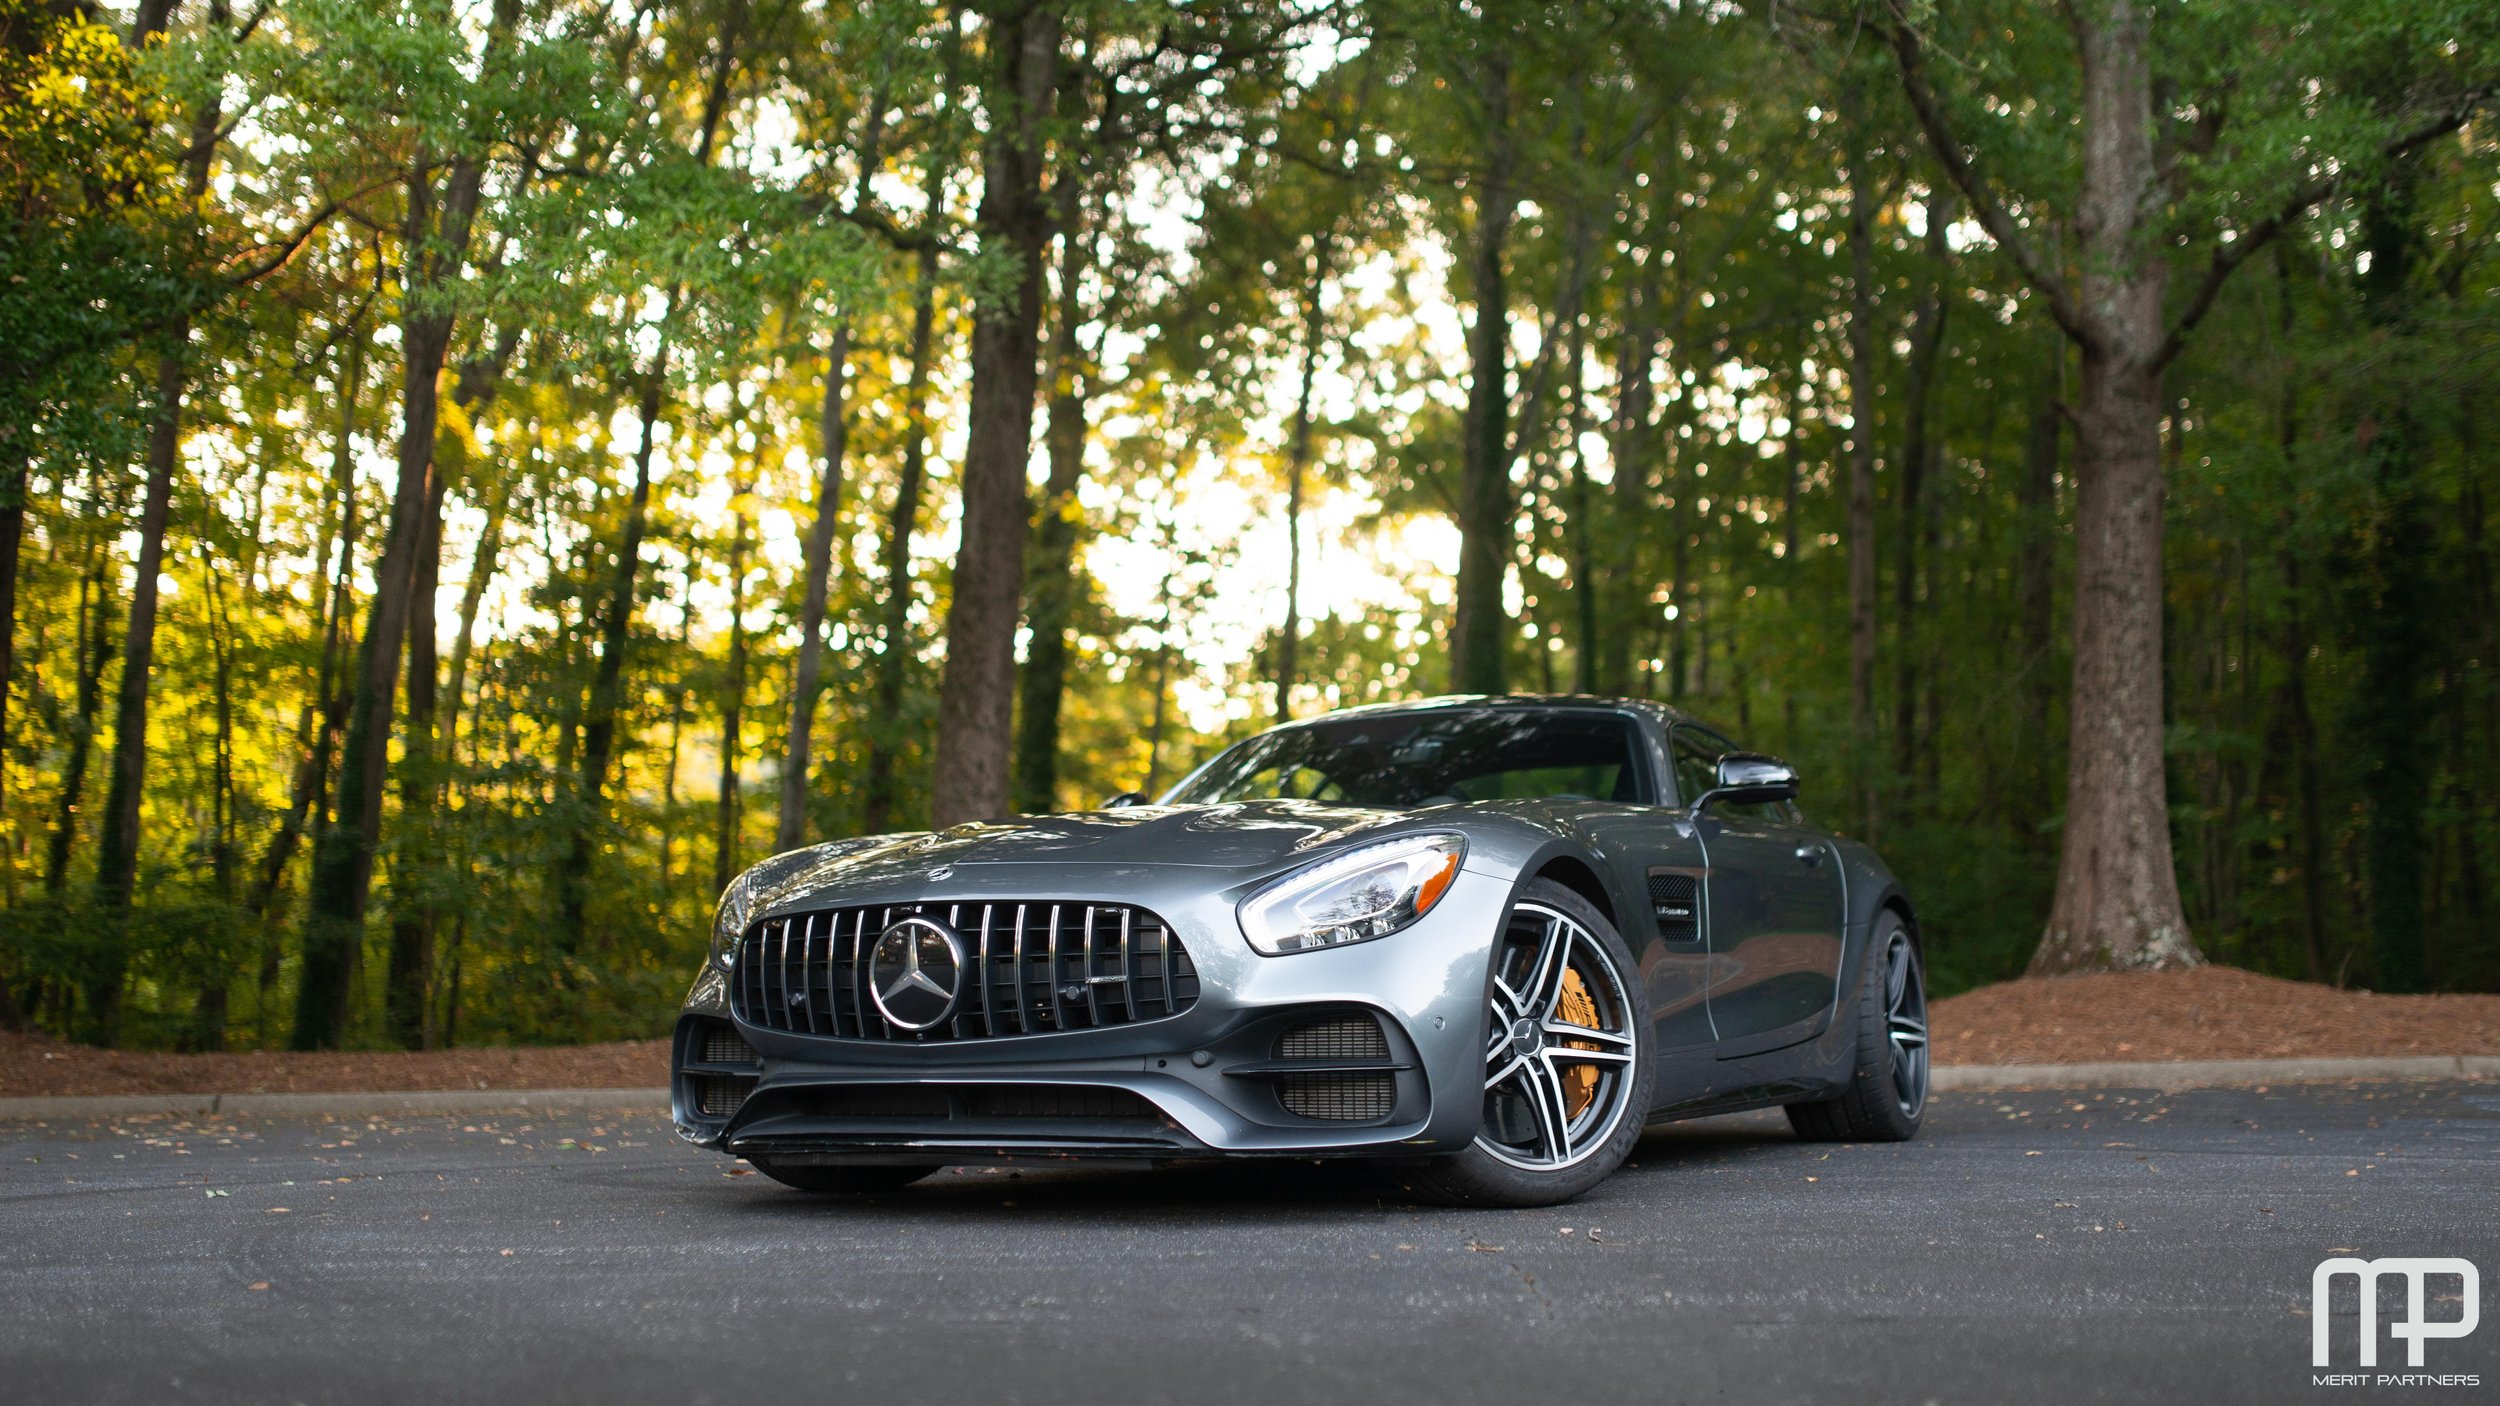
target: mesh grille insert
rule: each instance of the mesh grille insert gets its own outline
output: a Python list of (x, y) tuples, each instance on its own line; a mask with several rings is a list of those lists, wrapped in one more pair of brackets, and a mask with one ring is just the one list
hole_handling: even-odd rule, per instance
[(759, 1061), (753, 1049), (733, 1030), (716, 1027), (706, 1032), (700, 1047), (699, 1060), (705, 1064), (756, 1065)]
[(718, 1075), (692, 1075), (692, 1084), (698, 1111), (708, 1117), (725, 1118), (735, 1113), (758, 1082), (752, 1078)]
[(1394, 1108), (1396, 1092), (1395, 1077), (1387, 1072), (1374, 1073), (1286, 1075), (1281, 1081), (1280, 1098), (1286, 1110), (1303, 1117), (1329, 1121), (1369, 1121), (1387, 1117)]
[[(961, 904), (898, 904), (833, 910), (759, 920), (741, 938), (732, 990), (733, 1012), (758, 1028), (846, 1039), (945, 1041), (982, 1039), (1118, 1026), (1173, 1016), (1192, 1008), (1199, 995), (1199, 978), (1186, 949), (1160, 917), (1129, 905), (1004, 900)], [(896, 921), (916, 915), (944, 921), (958, 936), (966, 958), (955, 1012), (933, 1029), (911, 1033), (886, 1021), (867, 990), (869, 957), (880, 935)]]
[(1331, 1060), (1384, 1059), (1389, 1056), (1385, 1038), (1375, 1017), (1356, 1015), (1314, 1021), (1292, 1028), (1278, 1042), (1275, 1058), (1287, 1060)]

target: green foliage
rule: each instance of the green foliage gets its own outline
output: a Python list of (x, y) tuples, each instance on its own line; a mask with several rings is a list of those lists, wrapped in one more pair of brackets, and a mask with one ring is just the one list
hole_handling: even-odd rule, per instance
[[(836, 323), (848, 326), (843, 459), (808, 832), (860, 831), (872, 750), (898, 758), (898, 827), (926, 824), (975, 318), (1012, 270), (974, 231), (994, 107), (983, 5), (282, 0), (249, 18), (201, 5), (140, 51), (68, 6), (0, 1), (0, 462), (28, 503), (0, 784), (0, 983), (48, 1029), (83, 1031), (102, 952), (89, 888), (155, 363), (178, 324), (190, 376), (167, 559), (123, 1038), (152, 1045), (280, 1044), (297, 1001), (307, 853), (337, 816), (337, 711), (375, 588), (407, 404), (400, 343), (413, 314), (452, 320), (434, 462), (447, 487), (435, 610), (437, 734), (412, 762), (401, 731), (347, 1038), (381, 1044), (390, 927), (428, 927), (427, 1026), (436, 1041), (552, 1041), (661, 1033), (708, 934), (715, 874), (769, 848)], [(1313, 370), (1293, 712), (1436, 693), (1446, 686), (1477, 196), (1503, 141), (1520, 205), (1508, 242), (1510, 680), (1662, 697), (1799, 764), (1810, 815), (1877, 843), (1910, 885), (1940, 990), (2016, 975), (2035, 943), (2054, 880), (2066, 742), (2075, 368), (2036, 298), (1955, 200), (1941, 257), (1925, 226), (1937, 172), (1873, 29), (1822, 31), (1795, 6), (1069, 3), (1047, 181), (1082, 180), (1078, 356), (1090, 385), (1058, 801), (1072, 807), (1181, 773), (1272, 717), (1284, 616), (1285, 502), (1306, 356)], [(2190, 921), (2208, 954), (2282, 974), (2377, 983), (2391, 817), (2417, 835), (2425, 984), (2500, 989), (2490, 875), (2500, 871), (2500, 613), (2488, 523), (2500, 426), (2500, 210), (2488, 113), (2496, 19), (2487, 6), (2376, 0), (2328, 11), (2245, 0), (2157, 11), (2154, 48), (2171, 185), (2156, 235), (2182, 302), (2232, 240), (2329, 175), (2320, 202), (2225, 286), (2167, 384), (2170, 815)], [(2028, 233), (2071, 274), (2078, 76), (2069, 30), (2007, 0), (1891, 8), (1922, 26), (1943, 105)], [(1858, 403), (1877, 450), (1879, 737), (1850, 734), (1844, 459)], [(654, 469), (606, 795), (587, 800), (578, 763), (644, 434)], [(928, 453), (901, 637), (885, 640), (887, 531), (910, 450), (911, 330), (923, 248), (936, 259)], [(1869, 178), (1874, 385), (1848, 384), (1850, 170)], [(556, 877), (579, 830), (592, 834), (586, 943), (555, 938)], [(2363, 256), (2401, 174), (2410, 261), (2400, 273)], [(2419, 643), (2418, 687), (2387, 712), (2389, 610)], [(453, 249), (438, 205), (458, 169), (482, 172), (475, 228)], [(201, 114), (221, 124), (200, 200), (183, 188)], [(2447, 111), (2465, 115), (2397, 168), (2387, 144)], [(900, 707), (875, 703), (887, 648), (906, 658)], [(1508, 120), (1483, 106), (1496, 57), (1508, 70)], [(1913, 352), (1941, 317), (1932, 372)]]

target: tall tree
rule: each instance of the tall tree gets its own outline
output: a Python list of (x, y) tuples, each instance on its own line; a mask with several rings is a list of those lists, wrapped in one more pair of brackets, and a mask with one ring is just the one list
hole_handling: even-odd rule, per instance
[(1028, 525), (1026, 481), (1038, 376), (1044, 253), (1052, 227), (1045, 189), (1047, 129), (1060, 76), (1062, 17), (1057, 3), (1027, 3), (983, 6), (988, 70), (981, 88), (988, 129), (983, 146), (983, 190), (977, 217), (982, 252), (997, 257), (1010, 273), (976, 311), (971, 350), (972, 386), (961, 480), (962, 529), (946, 623), (947, 652), (939, 695), (939, 733), (932, 778), (932, 821), (940, 827), (1001, 816), (1008, 808), (1015, 645)]
[[(2036, 974), (2191, 965), (2201, 960), (2181, 903), (2168, 814), (2164, 758), (2163, 541), (2165, 374), (2241, 263), (2353, 176), (2455, 130), (2494, 88), (2488, 34), (2461, 45), (2442, 7), (2396, 5), (2367, 40), (2459, 55), (2436, 80), (2366, 118), (2341, 94), (2342, 123), (2319, 124), (2320, 80), (2338, 77), (2313, 51), (2287, 60), (2249, 16), (2182, 16), (2164, 23), (2196, 27), (2165, 49), (2153, 38), (2154, 13), (2138, 0), (2088, 0), (2068, 12), (2074, 96), (2028, 84), (2023, 106), (2039, 123), (2072, 121), (2071, 148), (2038, 163), (2039, 148), (1969, 144), (1970, 108), (1998, 101), (2012, 61), (1971, 65), (1968, 55), (2047, 38), (1998, 29), (1977, 5), (1932, 17), (1890, 0), (1880, 16), (1914, 114), (1937, 158), (1982, 225), (2077, 348), (2082, 366), (2076, 420), (2076, 577), (2067, 800), (2056, 894), (2032, 969)], [(2069, 161), (2076, 170), (2072, 250), (2050, 246), (2022, 211), (2056, 193)], [(1947, 100), (1930, 77), (1928, 25), (1948, 26), (1976, 81)], [(2176, 311), (2169, 306), (2173, 247), (2184, 240), (2204, 252), (2203, 270)], [(2194, 62), (2156, 76), (2157, 54), (2193, 52)], [(2203, 212), (2201, 228), (2182, 227), (2186, 209)]]

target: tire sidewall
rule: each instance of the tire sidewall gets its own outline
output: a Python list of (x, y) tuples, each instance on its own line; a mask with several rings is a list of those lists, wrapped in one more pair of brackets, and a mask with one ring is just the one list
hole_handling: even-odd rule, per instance
[[(1653, 1017), (1637, 961), (1613, 923), (1582, 895), (1554, 881), (1538, 878), (1519, 888), (1495, 935), (1496, 948), (1519, 904), (1532, 902), (1557, 909), (1582, 926), (1604, 947), (1622, 980), (1635, 1047), (1627, 1105), (1616, 1127), (1597, 1151), (1574, 1165), (1554, 1172), (1515, 1167), (1472, 1143), (1463, 1151), (1441, 1158), (1420, 1181), (1440, 1199), (1471, 1205), (1528, 1206), (1557, 1203), (1582, 1195), (1614, 1172), (1628, 1156), (1642, 1134), (1654, 1095), (1656, 1078)], [(1476, 1049), (1490, 1039), (1489, 1014), (1494, 961), (1488, 959), (1484, 995), (1480, 1002)], [(1482, 1104), (1481, 1071), (1476, 1070), (1478, 1083), (1465, 1093)]]

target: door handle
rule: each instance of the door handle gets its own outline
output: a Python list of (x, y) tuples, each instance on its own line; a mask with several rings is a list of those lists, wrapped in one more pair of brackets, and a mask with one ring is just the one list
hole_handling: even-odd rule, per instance
[(1812, 844), (1800, 844), (1794, 852), (1797, 859), (1810, 867), (1819, 866), (1824, 857), (1824, 851), (1821, 846)]

